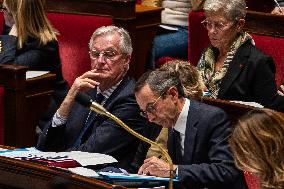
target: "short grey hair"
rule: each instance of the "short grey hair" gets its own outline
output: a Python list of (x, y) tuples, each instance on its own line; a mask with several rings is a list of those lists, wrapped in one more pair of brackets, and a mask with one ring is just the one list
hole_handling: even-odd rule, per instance
[(172, 72), (168, 70), (153, 70), (155, 71), (150, 71), (143, 74), (138, 80), (135, 87), (135, 93), (139, 92), (144, 86), (148, 84), (150, 88), (155, 94), (160, 95), (168, 89), (173, 86), (177, 86), (176, 87), (178, 91), (179, 97), (185, 97), (183, 87), (180, 80), (178, 72)]
[(90, 50), (93, 46), (93, 43), (95, 39), (99, 36), (110, 34), (112, 34), (116, 33), (120, 34), (121, 38), (119, 46), (120, 46), (120, 49), (122, 52), (123, 53), (130, 55), (132, 54), (133, 50), (131, 39), (129, 33), (123, 28), (115, 26), (103, 26), (99, 28), (95, 30), (95, 31), (92, 35), (89, 44), (89, 46)]
[(226, 18), (232, 21), (236, 21), (242, 18), (245, 18), (246, 14), (246, 4), (245, 0), (206, 0), (204, 5), (204, 9), (205, 13), (212, 12), (217, 12), (222, 11), (225, 15)]

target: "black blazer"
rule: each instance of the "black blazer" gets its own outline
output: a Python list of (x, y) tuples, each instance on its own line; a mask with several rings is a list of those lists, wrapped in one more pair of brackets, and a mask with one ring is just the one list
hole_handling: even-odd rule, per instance
[[(55, 128), (51, 127), (51, 120), (46, 126), (38, 141), (38, 149), (46, 151), (62, 151), (75, 150), (107, 154), (112, 156), (119, 161), (118, 167), (128, 168), (133, 159), (135, 153), (139, 144), (139, 140), (133, 136), (112, 120), (104, 116), (98, 116), (92, 123), (93, 125), (89, 131), (89, 135), (85, 142), (80, 147), (73, 147), (75, 142), (80, 134), (89, 112), (89, 109), (84, 107), (79, 104), (75, 103), (69, 116), (66, 124)], [(148, 121), (140, 115), (140, 109), (135, 99), (134, 92), (135, 81), (129, 77), (127, 75), (107, 100), (104, 106), (106, 109), (124, 122), (130, 127), (139, 133), (143, 133), (145, 127), (147, 127)], [(88, 94), (92, 95), (96, 94), (96, 90), (94, 89)]]
[(218, 108), (211, 106), (192, 100), (191, 99), (186, 125), (184, 149), (184, 154), (181, 161), (178, 161), (174, 155), (173, 151), (175, 147), (173, 147), (173, 138), (169, 131), (168, 146), (169, 153), (173, 160), (173, 163), (178, 165), (178, 177), (180, 178), (184, 188), (197, 189), (205, 188), (212, 189), (243, 189), (247, 188), (242, 172), (237, 169), (234, 164), (234, 160), (228, 144), (228, 138), (231, 132), (231, 125), (225, 112)]
[(277, 87), (275, 81), (275, 66), (272, 57), (265, 54), (249, 42), (245, 42), (237, 51), (221, 83), (220, 88), (218, 95), (220, 99), (232, 100), (251, 101), (259, 103), (266, 107), (278, 110), (279, 111), (284, 111), (284, 97), (277, 94)]

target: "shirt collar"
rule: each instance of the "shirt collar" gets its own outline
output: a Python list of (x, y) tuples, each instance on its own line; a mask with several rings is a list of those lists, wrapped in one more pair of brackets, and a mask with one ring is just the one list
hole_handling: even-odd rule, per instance
[(119, 84), (120, 84), (122, 80), (119, 81), (119, 82), (108, 89), (102, 92), (98, 86), (97, 90), (97, 94), (99, 94), (99, 93), (103, 95), (105, 98), (106, 99), (108, 99), (116, 88), (117, 88)]
[(174, 129), (180, 133), (184, 135), (185, 135), (186, 125), (188, 113), (190, 104), (190, 100), (186, 98), (185, 97), (185, 102), (181, 112), (175, 125), (174, 124)]

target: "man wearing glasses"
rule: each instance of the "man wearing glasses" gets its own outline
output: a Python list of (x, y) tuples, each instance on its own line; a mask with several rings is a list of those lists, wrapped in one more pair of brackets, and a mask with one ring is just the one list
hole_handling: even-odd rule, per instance
[(89, 43), (91, 64), (91, 70), (86, 72), (75, 80), (63, 102), (51, 121), (46, 126), (38, 141), (38, 148), (47, 151), (57, 151), (76, 150), (108, 154), (112, 156), (118, 160), (118, 166), (127, 169), (135, 154), (139, 141), (113, 121), (107, 118), (89, 110), (75, 102), (75, 97), (78, 92), (87, 92), (92, 98), (103, 106), (111, 113), (118, 117), (130, 127), (141, 134), (147, 125), (147, 119), (140, 115), (140, 109), (135, 99), (134, 92), (135, 81), (127, 75), (132, 52), (132, 46), (129, 34), (124, 29), (113, 26), (108, 26), (99, 28), (94, 32)]
[[(168, 146), (168, 151), (173, 161), (175, 174), (180, 180), (183, 188), (198, 189), (204, 188), (211, 189), (245, 189), (246, 185), (243, 176), (240, 171), (236, 169), (232, 155), (227, 140), (230, 134), (230, 128), (231, 126), (226, 114), (221, 109), (198, 102), (184, 97), (184, 92), (178, 74), (169, 71), (157, 70), (145, 74), (136, 82), (135, 93), (136, 99), (142, 112), (150, 121), (169, 129)], [(145, 160), (137, 173), (165, 177), (170, 177), (169, 164), (166, 162), (156, 157), (152, 157)]]

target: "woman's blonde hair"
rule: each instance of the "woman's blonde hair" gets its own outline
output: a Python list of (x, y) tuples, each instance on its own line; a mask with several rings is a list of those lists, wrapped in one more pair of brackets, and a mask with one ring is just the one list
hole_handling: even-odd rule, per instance
[(14, 20), (17, 29), (18, 37), (18, 48), (22, 48), (28, 37), (31, 37), (39, 39), (41, 44), (47, 44), (49, 41), (56, 40), (57, 31), (54, 29), (48, 20), (44, 10), (44, 6), (45, 0), (4, 0), (3, 3), (8, 9)]
[(160, 69), (161, 70), (166, 70), (174, 72), (178, 72), (179, 76), (180, 79), (183, 86), (184, 92), (186, 97), (193, 98), (199, 100), (203, 94), (203, 91), (204, 85), (202, 81), (199, 73), (195, 67), (189, 64), (189, 62), (180, 60), (173, 60), (165, 63)]
[(248, 171), (258, 176), (263, 187), (264, 188), (271, 188), (284, 189), (284, 114), (268, 109), (257, 109), (251, 111), (239, 120), (235, 128), (229, 141), (233, 152), (237, 167), (245, 171)]

